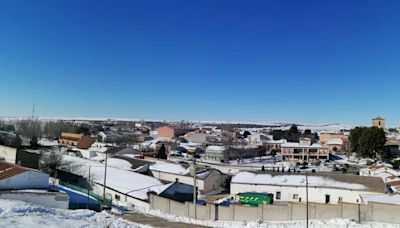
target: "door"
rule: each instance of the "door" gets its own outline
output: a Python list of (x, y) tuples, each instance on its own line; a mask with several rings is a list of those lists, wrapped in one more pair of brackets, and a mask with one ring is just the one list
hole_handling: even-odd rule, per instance
[(330, 203), (330, 195), (325, 195), (325, 203), (328, 204)]

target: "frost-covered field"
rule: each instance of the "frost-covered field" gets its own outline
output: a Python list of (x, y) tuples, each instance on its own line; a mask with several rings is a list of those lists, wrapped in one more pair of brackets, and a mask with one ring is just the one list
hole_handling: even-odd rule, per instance
[(127, 228), (130, 227), (146, 227), (139, 224), (132, 223), (121, 219), (107, 213), (98, 213), (88, 210), (67, 210), (47, 208), (42, 206), (35, 205), (19, 201), (4, 200), (0, 199), (0, 227), (3, 228), (9, 227), (34, 228), (44, 227), (48, 228), (55, 227), (59, 228), (68, 227), (109, 227)]

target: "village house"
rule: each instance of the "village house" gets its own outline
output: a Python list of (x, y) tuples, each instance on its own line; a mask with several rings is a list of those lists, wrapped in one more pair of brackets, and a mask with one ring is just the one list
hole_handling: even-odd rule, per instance
[(231, 185), (231, 194), (235, 195), (240, 193), (249, 192), (272, 193), (275, 201), (298, 202), (306, 202), (306, 188), (308, 185), (308, 198), (309, 202), (330, 204), (336, 204), (340, 202), (358, 204), (362, 203), (360, 195), (374, 195), (385, 194), (386, 190), (385, 184), (381, 178), (360, 176), (356, 175), (348, 174), (320, 173), (311, 173), (307, 176), (302, 173), (261, 172), (241, 172), (232, 178)]
[(360, 169), (359, 174), (361, 176), (368, 176), (381, 178), (384, 183), (386, 183), (389, 192), (393, 192), (396, 193), (400, 192), (400, 174), (398, 171), (394, 170), (390, 167), (380, 164), (376, 164), (369, 166), (370, 167)]
[(333, 138), (329, 140), (324, 144), (328, 147), (330, 153), (335, 152), (340, 152), (344, 150), (344, 144), (342, 140), (343, 139), (337, 138)]
[(185, 135), (187, 133), (191, 131), (190, 129), (186, 128), (177, 127), (171, 126), (162, 126), (164, 127), (159, 127), (157, 130), (157, 137), (160, 138), (168, 138), (170, 139)]
[[(118, 167), (118, 164), (110, 158), (110, 165), (107, 166), (106, 184), (105, 193), (107, 199), (111, 199), (117, 201), (124, 202), (141, 207), (147, 208), (149, 207), (148, 200), (148, 193), (150, 191), (159, 193), (160, 189), (164, 188), (165, 184), (153, 177), (134, 172), (127, 167)], [(84, 159), (72, 156), (64, 155), (63, 159), (75, 167), (82, 167), (75, 169), (61, 169), (66, 173), (64, 181), (79, 186), (83, 180), (87, 180), (89, 173), (89, 167), (91, 167), (90, 172), (90, 190), (100, 196), (104, 194), (104, 189), (103, 187), (105, 175), (105, 164), (86, 159)], [(129, 164), (129, 162), (119, 159), (124, 164)], [(74, 180), (70, 178), (75, 176), (81, 177)]]
[[(193, 185), (194, 181), (194, 170), (187, 165), (176, 164), (172, 163), (159, 163), (150, 166), (150, 170), (153, 176), (158, 179), (163, 181), (185, 183), (183, 184)], [(218, 170), (214, 169), (208, 169), (200, 168), (196, 170), (196, 185), (199, 191), (205, 194), (215, 191), (217, 191), (225, 186), (226, 180), (226, 176)]]
[(62, 145), (68, 145), (77, 147), (79, 149), (87, 149), (91, 147), (91, 146), (95, 141), (95, 139), (89, 136), (86, 136), (82, 134), (69, 133), (65, 133), (63, 132), (60, 137), (59, 139), (59, 143)]
[(4, 161), (12, 164), (16, 164), (25, 167), (35, 169), (39, 169), (39, 164), (41, 156), (40, 150), (22, 149), (17, 150), (16, 148), (0, 145), (0, 161)]
[(330, 152), (334, 152), (339, 151), (337, 152), (349, 151), (350, 149), (350, 145), (349, 136), (343, 133), (334, 133), (324, 132), (319, 135), (320, 139), (320, 143), (328, 146)]
[(385, 128), (385, 119), (379, 116), (378, 116), (373, 119), (372, 120), (372, 126), (380, 128)]
[(271, 139), (265, 142), (264, 141), (264, 146), (267, 150), (268, 151), (272, 152), (281, 153), (282, 145), (283, 144), (287, 143), (287, 141), (283, 139), (279, 140), (273, 140), (273, 138), (271, 135)]
[(191, 132), (190, 132), (185, 135), (184, 134), (184, 139), (185, 139), (190, 142), (196, 143), (203, 144), (207, 143), (207, 137), (210, 135), (204, 132), (198, 131), (193, 131)]
[(268, 142), (272, 140), (272, 136), (258, 133), (254, 133), (252, 134), (247, 136), (246, 140), (249, 145), (261, 146)]
[(49, 175), (45, 173), (6, 162), (0, 161), (0, 190), (9, 190), (32, 189), (47, 189), (49, 182)]
[(297, 161), (301, 160), (305, 161), (324, 160), (328, 160), (329, 156), (329, 151), (328, 147), (322, 145), (317, 143), (313, 144), (311, 143), (311, 139), (307, 138), (301, 138), (299, 142), (300, 143), (294, 143), (290, 142), (282, 144), (281, 146), (281, 150), (282, 156), (284, 161)]
[(2, 145), (0, 145), (0, 161), (3, 161), (14, 164), (16, 163), (17, 151), (17, 149), (15, 148)]
[(206, 149), (205, 154), (205, 158), (208, 160), (218, 161), (219, 162), (224, 159), (224, 151), (227, 149), (223, 146), (208, 146)]

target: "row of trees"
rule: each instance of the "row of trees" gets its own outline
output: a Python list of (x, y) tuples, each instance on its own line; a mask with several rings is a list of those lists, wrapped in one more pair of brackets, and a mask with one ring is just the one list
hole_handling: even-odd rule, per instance
[(87, 135), (91, 135), (91, 126), (84, 124), (79, 125), (71, 122), (65, 121), (41, 121), (37, 119), (33, 118), (34, 119), (26, 119), (18, 120), (14, 122), (7, 123), (3, 121), (0, 121), (0, 131), (5, 131), (15, 133), (26, 137), (31, 139), (35, 137), (44, 137), (50, 139), (56, 139), (60, 136), (62, 132), (81, 133)]
[(391, 160), (399, 155), (397, 154), (390, 153), (385, 149), (386, 137), (385, 131), (381, 128), (373, 127), (357, 127), (350, 130), (350, 136), (349, 138), (351, 147), (351, 151), (356, 152), (358, 156), (363, 157), (372, 158), (377, 159), (375, 158), (380, 158), (386, 160)]
[(309, 129), (307, 129), (303, 132), (299, 131), (297, 125), (293, 125), (287, 130), (274, 130), (270, 133), (273, 135), (273, 139), (276, 140), (286, 139), (287, 141), (292, 142), (299, 142), (299, 139), (304, 137), (305, 138), (310, 138), (312, 141), (314, 143), (319, 141), (319, 137), (317, 133), (316, 132), (312, 133), (313, 132)]

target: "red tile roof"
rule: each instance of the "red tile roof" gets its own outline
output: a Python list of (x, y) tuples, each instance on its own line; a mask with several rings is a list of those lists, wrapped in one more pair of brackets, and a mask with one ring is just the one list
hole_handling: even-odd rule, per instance
[(391, 182), (387, 182), (387, 185), (392, 186), (400, 186), (400, 181), (393, 181)]
[(0, 164), (0, 180), (3, 180), (8, 178), (25, 172), (31, 170), (20, 166), (5, 162), (1, 161)]

